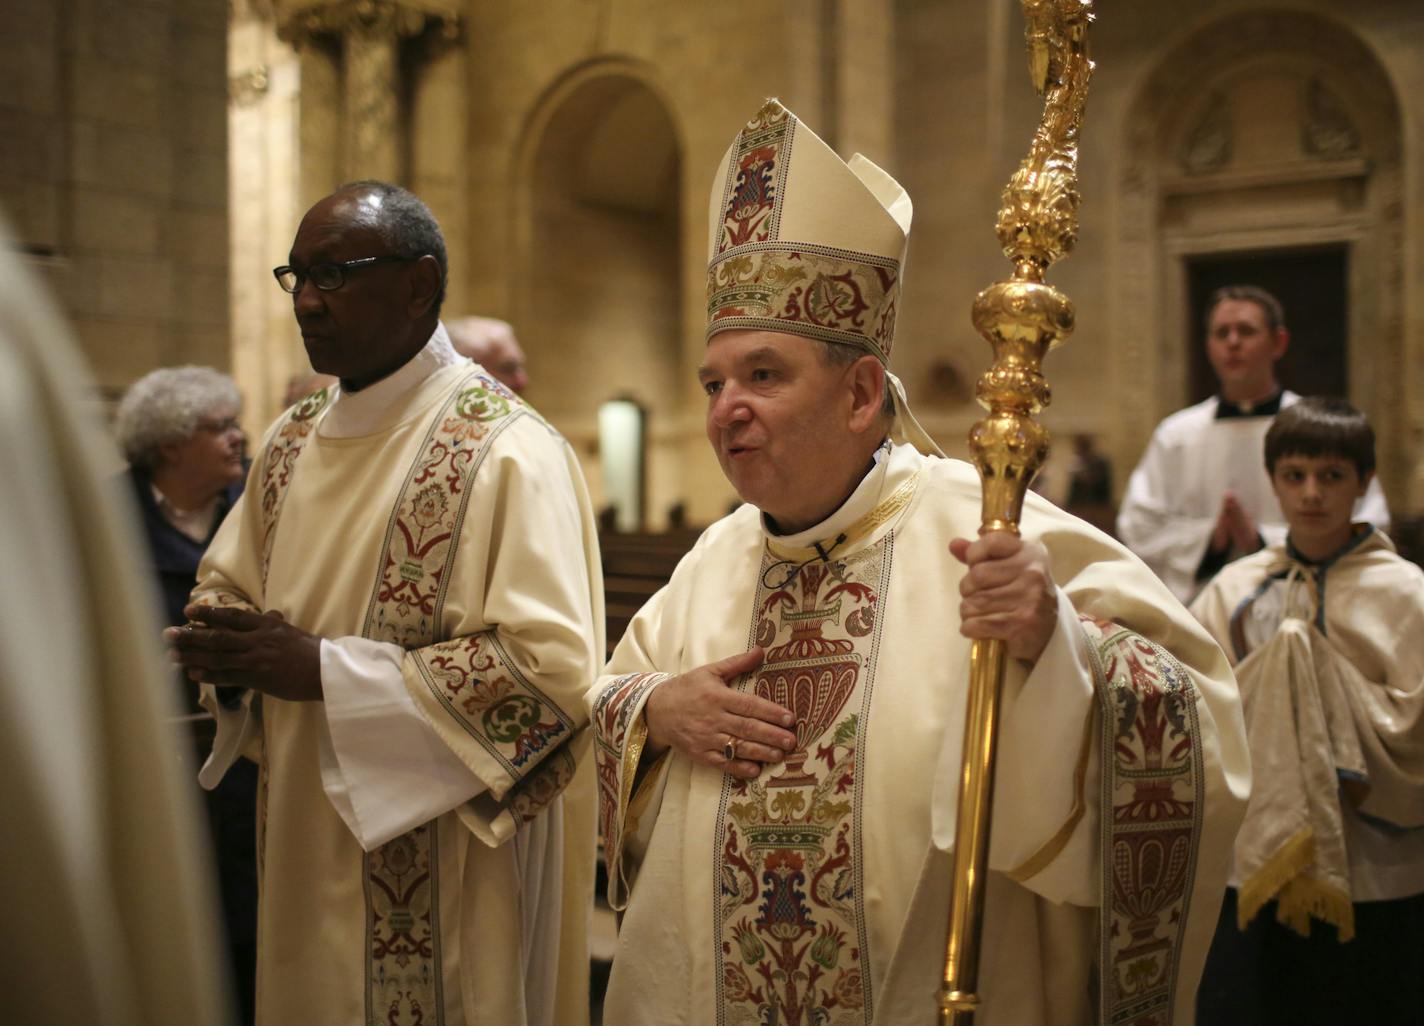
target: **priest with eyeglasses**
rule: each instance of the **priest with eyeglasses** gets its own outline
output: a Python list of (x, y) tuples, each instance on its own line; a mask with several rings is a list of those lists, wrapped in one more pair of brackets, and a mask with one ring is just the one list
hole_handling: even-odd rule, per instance
[[(480, 367), (454, 352), (439, 316), (447, 275), (444, 241), (429, 209), (408, 191), (376, 181), (342, 187), (307, 211), (277, 282), (288, 292), (312, 367), (340, 381), (297, 402), (269, 428), (258, 449), (245, 494), (207, 550), (184, 625), (165, 632), (174, 654), (219, 720), (218, 736), (200, 778), (211, 787), (242, 757), (259, 763), (259, 868), (258, 1023), (439, 1023), (448, 1026), (562, 1026), (587, 1021), (587, 928), (594, 860), (590, 778), (577, 772), (588, 743), (583, 699), (604, 649), (602, 593), (594, 517), (570, 446), (537, 413)], [(240, 702), (216, 702), (216, 687), (240, 689)]]

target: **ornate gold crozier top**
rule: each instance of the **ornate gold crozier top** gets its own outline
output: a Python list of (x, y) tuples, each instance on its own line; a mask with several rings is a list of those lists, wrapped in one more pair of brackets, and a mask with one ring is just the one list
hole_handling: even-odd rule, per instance
[(1074, 330), (1074, 307), (1069, 298), (1043, 281), (1047, 267), (1070, 252), (1076, 240), (1079, 197), (1077, 182), (1078, 140), (1092, 65), (1087, 52), (1087, 29), (1092, 20), (1092, 0), (1022, 0), (1033, 85), (1046, 96), (1044, 110), (1027, 155), (1005, 188), (996, 228), (1004, 252), (1015, 268), (1011, 278), (987, 287), (975, 300), (972, 317), (976, 329), (994, 348), (995, 362), (977, 383), (977, 398), (990, 414), (972, 428), (969, 447), (984, 484), (982, 530), (1016, 531), (1026, 488), (1048, 453), (1048, 434), (1032, 417), (1050, 402), (1051, 392), (1040, 371), (1042, 357)]

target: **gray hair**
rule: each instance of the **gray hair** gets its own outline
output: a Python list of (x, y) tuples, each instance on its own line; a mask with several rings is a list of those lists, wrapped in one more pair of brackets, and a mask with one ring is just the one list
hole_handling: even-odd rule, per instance
[(119, 445), (132, 465), (150, 470), (158, 466), (160, 447), (167, 444), (182, 443), (196, 434), (203, 419), (223, 411), (238, 412), (241, 407), (241, 395), (230, 376), (208, 367), (188, 365), (156, 370), (144, 376), (131, 386), (120, 401), (115, 418), (115, 431)]
[[(851, 344), (832, 342), (821, 339), (811, 339), (818, 345), (820, 358), (825, 366), (845, 368), (850, 366), (862, 357), (873, 354), (868, 350)], [(888, 366), (881, 412), (882, 416), (894, 418), (896, 414), (893, 393), (893, 387), (888, 376)]]
[(437, 318), (445, 296), (448, 273), (448, 260), (445, 242), (439, 225), (429, 207), (410, 191), (390, 183), (378, 180), (366, 179), (344, 184), (337, 189), (337, 193), (357, 192), (374, 194), (381, 197), (380, 212), (370, 223), (394, 255), (414, 259), (427, 255), (433, 256), (439, 265), (440, 283), (432, 311)]

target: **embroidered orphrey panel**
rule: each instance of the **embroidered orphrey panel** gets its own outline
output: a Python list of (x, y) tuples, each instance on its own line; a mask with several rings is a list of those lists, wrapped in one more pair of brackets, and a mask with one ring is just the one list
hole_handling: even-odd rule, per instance
[(729, 250), (749, 243), (773, 240), (779, 237), (780, 200), (783, 195), (796, 119), (778, 103), (768, 101), (737, 136), (729, 165), (723, 193), (723, 218), (715, 251), (719, 255)]
[[(393, 507), (362, 635), (416, 649), (436, 642), (441, 609), (474, 474), (495, 436), (526, 408), (502, 385), (485, 375), (472, 372), (460, 384), (433, 421)], [(434, 1026), (444, 1021), (438, 907), (438, 851), (436, 825), (433, 821), (391, 841), (365, 856), (367, 959), (367, 1023), (388, 1026)]]
[(296, 461), (308, 441), (320, 415), (330, 405), (331, 390), (323, 388), (305, 397), (290, 408), (269, 442), (263, 455), (260, 488), (262, 543), (261, 561), (263, 589), (265, 593), (276, 525)]
[(782, 764), (752, 781), (724, 779), (714, 866), (718, 1024), (741, 1026), (773, 1022), (786, 1026), (869, 1023), (873, 1020), (867, 928), (863, 904), (861, 841), (862, 777), (857, 756), (863, 749), (883, 616), (880, 601), (889, 578), (893, 535), (843, 560), (806, 563), (784, 584), (786, 563), (765, 554), (755, 601), (752, 642), (767, 649), (766, 663), (741, 686), (793, 710), (797, 747)]
[(625, 675), (612, 681), (600, 692), (593, 705), (592, 720), (595, 725), (594, 756), (600, 803), (599, 814), (606, 863), (611, 874), (617, 871), (623, 850), (623, 825), (638, 759), (628, 753), (629, 731), (636, 713), (642, 709), (644, 698), (651, 689), (672, 675), (659, 672), (640, 672)]
[(1150, 1026), (1171, 1021), (1183, 938), (1202, 825), (1204, 774), (1196, 688), (1187, 670), (1162, 647), (1119, 625), (1080, 617), (1093, 657), (1103, 715), (1101, 745), (1106, 757), (1102, 781), (1101, 807), (1112, 814), (1102, 816), (1102, 889), (1100, 1022), (1105, 1026)]

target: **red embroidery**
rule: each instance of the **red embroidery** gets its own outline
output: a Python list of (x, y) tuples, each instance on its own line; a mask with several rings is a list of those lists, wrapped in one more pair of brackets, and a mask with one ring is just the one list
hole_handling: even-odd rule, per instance
[(748, 782), (727, 778), (714, 879), (720, 881), (717, 927), (720, 1003), (728, 1018), (806, 1026), (832, 1021), (871, 1022), (873, 1013), (864, 975), (868, 940), (860, 883), (858, 766), (878, 644), (873, 628), (890, 539), (866, 551), (834, 563), (809, 563), (784, 588), (758, 588), (756, 638), (764, 645), (778, 639), (752, 683), (755, 692), (792, 710), (797, 744), (779, 771)]
[(592, 713), (595, 741), (595, 768), (599, 791), (601, 836), (604, 842), (607, 862), (611, 875), (619, 864), (623, 848), (624, 796), (625, 786), (632, 783), (624, 780), (624, 760), (628, 730), (648, 691), (671, 675), (664, 673), (636, 673), (617, 678), (604, 687), (595, 700)]
[(1187, 671), (1164, 650), (1136, 634), (1105, 621), (1082, 616), (1083, 629), (1094, 651), (1099, 700), (1103, 707), (1103, 749), (1104, 753), (1102, 837), (1104, 910), (1100, 943), (1103, 981), (1100, 1022), (1116, 1026), (1157, 1026), (1170, 1020), (1175, 997), (1181, 946), (1202, 823), (1203, 759), (1196, 708), (1197, 691)]
[(262, 585), (265, 592), (276, 525), (296, 461), (313, 431), (319, 416), (329, 405), (331, 394), (329, 389), (322, 389), (309, 395), (290, 408), (266, 448), (263, 458), (260, 494), (262, 520), (261, 539)]
[(776, 239), (779, 220), (779, 207), (796, 119), (778, 103), (768, 101), (739, 134), (734, 144), (727, 185), (724, 190), (722, 236), (716, 251), (720, 254), (731, 248), (749, 243)]

